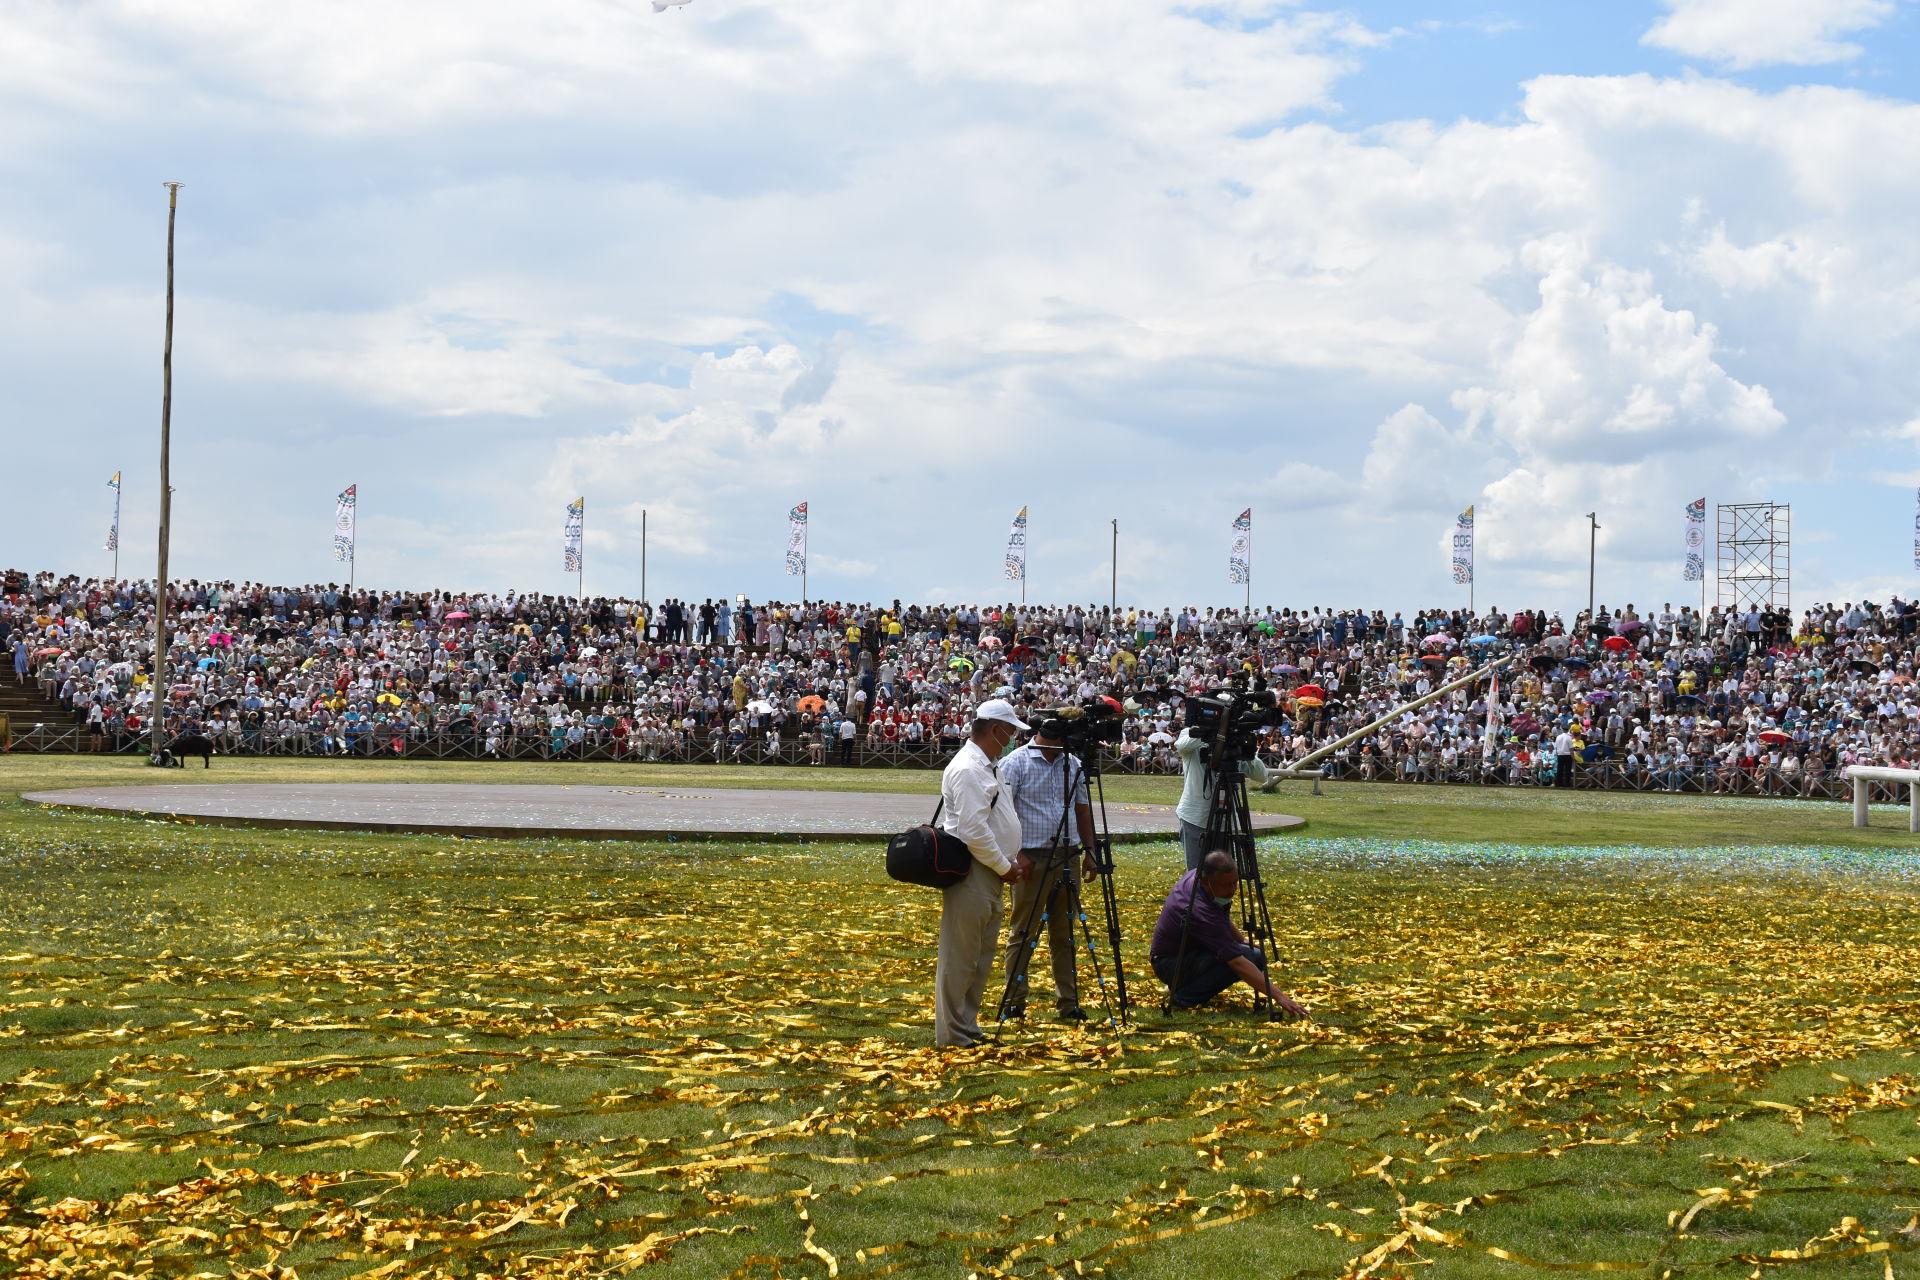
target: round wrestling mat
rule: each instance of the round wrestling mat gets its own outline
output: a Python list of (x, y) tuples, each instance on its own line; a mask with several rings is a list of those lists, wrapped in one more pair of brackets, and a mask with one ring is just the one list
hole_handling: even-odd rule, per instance
[[(937, 796), (860, 792), (553, 785), (260, 783), (94, 787), (29, 793), (24, 798), (37, 804), (224, 825), (358, 830), (497, 838), (836, 840), (879, 841), (930, 818)], [(1107, 802), (1106, 815), (1115, 841), (1136, 842), (1176, 838), (1177, 820), (1172, 806)], [(1255, 812), (1254, 827), (1272, 834), (1305, 826), (1304, 818)]]

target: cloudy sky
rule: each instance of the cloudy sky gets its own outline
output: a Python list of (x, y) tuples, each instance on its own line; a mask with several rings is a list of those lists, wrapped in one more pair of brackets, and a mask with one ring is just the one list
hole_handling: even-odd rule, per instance
[(1031, 507), (1033, 598), (1106, 600), (1110, 520), (1120, 520), (1122, 601), (1225, 603), (1228, 523), (1254, 508), (1256, 600), (1408, 609), (1463, 598), (1446, 573), (1446, 526), (1468, 502), (1479, 509), (1481, 604), (1584, 604), (1589, 510), (1598, 510), (1601, 598), (1679, 602), (1683, 504), (1767, 500), (1793, 504), (1796, 602), (1920, 589), (1909, 538), (1920, 471), (1920, 7), (1911, 0), (1620, 0), (1613, 4), (1082, 0), (700, 0), (656, 14), (645, 0), (360, 0), (262, 5), (229, 0), (18, 0), (0, 9), (0, 376), (0, 564), (104, 574), (109, 474), (127, 477), (123, 572), (152, 572), (166, 179), (183, 179), (174, 427), (176, 573), (295, 583), (341, 577), (329, 553), (334, 493), (361, 486), (359, 580), (377, 585), (571, 590), (560, 548), (565, 502), (588, 497), (588, 590), (638, 595), (641, 511), (649, 513), (651, 595), (797, 595), (781, 568), (787, 508), (811, 503), (816, 597), (1004, 600), (1001, 558), (1012, 513)]

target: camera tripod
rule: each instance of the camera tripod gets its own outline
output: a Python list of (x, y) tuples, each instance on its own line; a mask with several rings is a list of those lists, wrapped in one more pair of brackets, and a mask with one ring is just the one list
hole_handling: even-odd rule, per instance
[[(1098, 744), (1090, 744), (1084, 749), (1062, 748), (1061, 769), (1079, 768), (1078, 779), (1069, 774), (1064, 780), (1065, 807), (1050, 844), (1049, 861), (1033, 871), (1042, 884), (1009, 937), (1020, 940), (1019, 949), (1009, 951), (1006, 981), (997, 1009), (997, 1023), (1003, 1025), (1012, 1009), (1025, 1007), (1028, 990), (1027, 975), (1034, 952), (1056, 909), (1067, 912), (1069, 935), (1076, 924), (1111, 1026), (1117, 1028), (1127, 1022), (1129, 1005), (1122, 959), (1117, 898), (1113, 883), (1113, 857), (1106, 816), (1103, 783), (1098, 765)], [(1075, 796), (1081, 781), (1088, 782), (1093, 798), (1095, 838), (1088, 850), (1099, 885), (1114, 986), (1108, 990), (1098, 939), (1085, 911), (1080, 882), (1071, 861), (1078, 856), (1066, 841), (1075, 812)]]
[[(1210, 765), (1212, 778), (1205, 830), (1205, 849), (1225, 851), (1232, 856), (1239, 879), (1235, 896), (1240, 932), (1272, 963), (1274, 959), (1274, 936), (1254, 834), (1245, 776), (1238, 759), (1225, 759)], [(1199, 869), (1195, 867), (1173, 980), (1168, 985), (1161, 1012), (1172, 1013), (1174, 993), (1181, 985), (1196, 898), (1201, 889)], [(1285, 1017), (1267, 992), (1255, 990), (1254, 1009), (1275, 1021)], [(1216, 745), (1208, 745), (1209, 757), (1219, 753)]]

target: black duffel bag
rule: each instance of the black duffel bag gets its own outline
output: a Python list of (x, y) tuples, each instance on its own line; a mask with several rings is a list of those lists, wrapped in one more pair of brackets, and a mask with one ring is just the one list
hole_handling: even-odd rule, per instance
[(937, 821), (944, 804), (943, 799), (929, 824), (913, 827), (890, 838), (886, 855), (886, 871), (890, 878), (906, 883), (943, 890), (964, 880), (971, 870), (974, 858), (966, 844), (938, 827)]

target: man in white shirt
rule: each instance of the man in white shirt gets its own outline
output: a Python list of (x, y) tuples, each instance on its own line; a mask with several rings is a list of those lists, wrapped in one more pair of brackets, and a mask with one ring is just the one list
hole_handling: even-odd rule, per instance
[(1021, 851), (1021, 823), (1010, 795), (1004, 795), (995, 763), (1019, 732), (1027, 729), (1009, 702), (996, 698), (982, 703), (975, 712), (970, 735), (942, 774), (942, 829), (967, 846), (974, 860), (966, 878), (944, 890), (936, 979), (935, 1042), (939, 1047), (973, 1047), (984, 1038), (977, 1019), (997, 949), (1003, 910), (1003, 885), (1023, 879), (1031, 864)]
[(1562, 728), (1554, 740), (1555, 764), (1556, 768), (1555, 785), (1559, 787), (1572, 787), (1572, 770), (1574, 754), (1574, 737), (1567, 728)]

